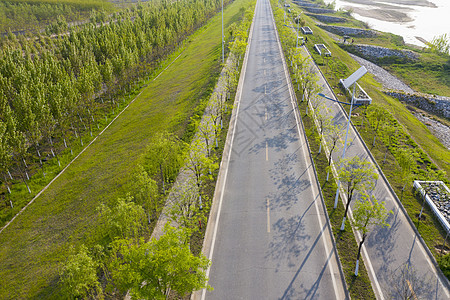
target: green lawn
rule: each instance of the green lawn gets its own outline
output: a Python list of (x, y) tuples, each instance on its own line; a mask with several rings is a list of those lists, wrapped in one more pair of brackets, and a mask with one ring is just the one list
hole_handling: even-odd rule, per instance
[[(64, 262), (72, 245), (76, 246), (84, 243), (91, 245), (100, 239), (96, 234), (96, 207), (103, 202), (108, 203), (126, 193), (131, 172), (140, 161), (147, 145), (154, 134), (162, 130), (173, 131), (180, 135), (186, 135), (186, 124), (202, 99), (206, 98), (216, 82), (220, 65), (220, 15), (217, 15), (205, 26), (192, 36), (186, 44), (186, 48), (177, 61), (159, 76), (155, 81), (151, 81), (140, 96), (93, 145), (89, 148), (37, 200), (4, 231), (0, 235), (0, 279), (0, 299), (49, 298), (59, 298), (59, 290), (57, 286), (60, 263)], [(249, 0), (237, 0), (226, 8), (224, 18), (226, 26), (237, 20), (242, 12), (240, 8), (248, 4)]]

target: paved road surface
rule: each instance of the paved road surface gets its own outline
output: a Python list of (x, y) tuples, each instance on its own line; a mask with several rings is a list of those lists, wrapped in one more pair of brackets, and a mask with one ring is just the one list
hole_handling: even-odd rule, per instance
[(215, 291), (205, 293), (207, 299), (346, 299), (346, 294), (323, 208), (323, 202), (319, 194), (306, 143), (297, 121), (297, 115), (293, 107), (270, 7), (268, 0), (258, 0), (256, 8), (253, 30), (241, 97), (238, 103), (236, 125), (232, 142), (230, 159), (225, 177), (221, 208), (210, 273), (210, 284)]

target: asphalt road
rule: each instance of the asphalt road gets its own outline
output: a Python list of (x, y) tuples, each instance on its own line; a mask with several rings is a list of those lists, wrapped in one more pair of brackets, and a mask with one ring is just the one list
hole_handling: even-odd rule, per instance
[(222, 179), (223, 186), (216, 233), (205, 243), (212, 243), (212, 265), (209, 271), (210, 285), (215, 289), (202, 294), (209, 299), (345, 299), (347, 295), (343, 287), (343, 282), (323, 205), (315, 179), (314, 173), (301, 127), (297, 121), (298, 116), (293, 104), (268, 0), (258, 0), (241, 96), (237, 101), (235, 112), (236, 121), (231, 138), (231, 148), (229, 160), (222, 168), (227, 168)]
[[(447, 279), (439, 275), (437, 269), (422, 243), (408, 220), (408, 218), (400, 207), (393, 193), (389, 188), (388, 182), (379, 174), (374, 190), (370, 191), (378, 200), (385, 201), (387, 209), (393, 212), (388, 218), (389, 228), (376, 228), (369, 234), (363, 247), (363, 257), (371, 279), (373, 287), (378, 299), (404, 299), (396, 293), (398, 288), (410, 285), (413, 289), (418, 299), (450, 299)], [(364, 160), (374, 163), (363, 143), (351, 126), (348, 140), (349, 142), (345, 156), (347, 158), (357, 156)], [(323, 102), (329, 109), (329, 113), (335, 123), (346, 125), (348, 121), (347, 115), (343, 110), (342, 106), (332, 101), (324, 100)], [(316, 67), (316, 71), (319, 75), (319, 83), (322, 87), (322, 91), (328, 98), (335, 98), (325, 80)], [(414, 276), (409, 275), (409, 285), (400, 273), (408, 265), (415, 274)], [(342, 146), (340, 151), (336, 151), (332, 156), (334, 161), (339, 161), (342, 155)], [(305, 47), (303, 46), (304, 54), (308, 55)], [(356, 200), (352, 200), (351, 207), (355, 204)], [(361, 113), (359, 108), (355, 113)], [(346, 137), (344, 131), (342, 139)]]

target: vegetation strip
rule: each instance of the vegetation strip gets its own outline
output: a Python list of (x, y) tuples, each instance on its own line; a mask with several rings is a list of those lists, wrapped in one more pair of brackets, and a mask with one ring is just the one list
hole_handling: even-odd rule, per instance
[[(98, 140), (99, 143), (93, 144), (66, 173), (59, 178), (50, 189), (41, 195), (42, 201), (36, 202), (2, 233), (2, 244), (1, 253), (2, 259), (9, 267), (1, 270), (2, 278), (10, 284), (8, 290), (1, 289), (2, 298), (33, 297), (33, 295), (61, 295), (62, 291), (55, 280), (55, 275), (58, 271), (59, 262), (67, 259), (68, 245), (85, 243), (90, 247), (100, 241), (101, 231), (93, 233), (92, 228), (99, 216), (95, 209), (100, 198), (113, 212), (116, 208), (114, 199), (128, 191), (129, 179), (134, 169), (124, 165), (125, 159), (134, 161), (130, 164), (134, 166), (141, 160), (136, 154), (142, 152), (149, 140), (148, 131), (159, 132), (166, 126), (187, 139), (193, 129), (186, 121), (193, 112), (192, 106), (180, 100), (189, 99), (194, 102), (204, 95), (209, 95), (211, 84), (215, 82), (216, 76), (210, 77), (210, 70), (218, 70), (217, 61), (220, 42), (219, 26), (208, 25), (191, 38), (191, 43), (179, 60), (175, 67), (169, 69), (160, 77), (161, 81), (151, 83), (136, 102)], [(80, 172), (80, 164), (87, 164), (90, 168), (83, 167), (83, 174), (87, 175), (69, 194), (65, 193), (56, 196), (55, 189), (59, 189), (64, 182), (73, 185), (76, 174)], [(235, 1), (225, 12), (225, 22), (226, 26), (239, 19), (244, 11), (239, 11), (240, 3)], [(130, 170), (120, 177), (107, 175), (111, 172), (101, 167), (105, 164), (99, 163), (99, 158), (106, 155), (109, 160), (108, 164), (118, 170)], [(87, 184), (93, 177), (104, 183), (105, 175), (116, 182), (107, 183), (108, 190), (92, 189), (92, 184)], [(36, 228), (40, 237), (46, 237), (45, 248), (35, 243), (40, 240), (28, 236), (24, 230)], [(47, 218), (51, 219), (52, 228), (38, 228), (32, 219), (43, 221)], [(15, 255), (5, 255), (8, 247), (22, 247), (26, 252), (14, 251)], [(118, 149), (126, 146), (126, 156), (121, 158), (115, 157)], [(152, 105), (152, 120), (141, 118), (150, 112), (144, 104)], [(60, 213), (67, 210), (62, 216), (63, 223), (57, 221), (56, 215)], [(56, 240), (49, 233), (58, 234), (60, 244), (55, 244)], [(95, 169), (103, 178), (89, 175)], [(128, 122), (131, 116), (140, 121), (136, 124)], [(22, 280), (35, 283), (32, 285), (21, 285)], [(121, 136), (126, 143), (118, 143), (117, 135)], [(188, 88), (194, 81), (197, 88), (192, 90)], [(46, 249), (56, 250), (49, 257)], [(179, 84), (170, 86), (163, 83), (171, 82)], [(70, 228), (75, 220), (78, 228)], [(214, 22), (219, 25), (219, 18), (215, 17)], [(199, 77), (198, 73), (209, 75), (205, 77)], [(73, 195), (74, 191), (80, 193), (78, 197)], [(130, 145), (131, 140), (140, 143)], [(126, 199), (123, 205), (131, 205)], [(23, 229), (19, 235), (17, 226)], [(106, 149), (105, 147), (107, 140), (110, 144)], [(149, 95), (157, 95), (155, 100)], [(101, 148), (106, 152), (97, 152)], [(49, 201), (58, 198), (58, 202)], [(22, 270), (26, 272), (22, 274), (17, 270)], [(24, 261), (27, 266), (20, 266)], [(187, 74), (190, 80), (184, 79)], [(105, 207), (104, 214), (109, 210)], [(24, 258), (21, 253), (29, 256)], [(41, 263), (44, 268), (38, 268)], [(33, 276), (33, 281), (27, 278)], [(197, 61), (203, 59), (202, 64)], [(37, 272), (42, 275), (36, 277)], [(179, 106), (174, 108), (174, 103)], [(144, 128), (147, 132), (141, 132)]]

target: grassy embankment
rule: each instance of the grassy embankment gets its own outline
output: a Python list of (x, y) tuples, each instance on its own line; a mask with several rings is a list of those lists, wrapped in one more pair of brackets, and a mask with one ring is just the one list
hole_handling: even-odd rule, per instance
[[(343, 269), (344, 275), (350, 295), (353, 299), (374, 299), (375, 297), (367, 271), (363, 263), (360, 265), (359, 276), (354, 276), (354, 271), (358, 249), (358, 244), (355, 239), (354, 235), (348, 220), (346, 222), (346, 230), (340, 232), (340, 227), (345, 208), (342, 202), (339, 202), (336, 209), (333, 208), (334, 204), (334, 197), (337, 186), (331, 173), (328, 181), (326, 181), (328, 164), (325, 152), (318, 154), (319, 144), (317, 138), (317, 131), (310, 115), (306, 115), (306, 102), (299, 102), (299, 109), (316, 169), (321, 189), (324, 199), (330, 221), (340, 261)], [(275, 7), (277, 3), (272, 1), (272, 5), (277, 22), (277, 26), (280, 34), (280, 39), (289, 39), (293, 40), (294, 34), (291, 29), (282, 26), (283, 18), (283, 13), (281, 9)], [(286, 57), (289, 50), (289, 43), (283, 43), (283, 48)], [(301, 91), (296, 90), (297, 99), (302, 99)], [(291, 78), (293, 76), (292, 69), (290, 68)], [(292, 43), (295, 48), (295, 42)]]
[[(57, 283), (61, 262), (64, 262), (71, 246), (76, 246), (82, 243), (94, 244), (99, 237), (95, 233), (97, 218), (96, 207), (101, 203), (109, 203), (118, 197), (123, 196), (128, 188), (132, 170), (140, 163), (147, 144), (155, 133), (166, 130), (185, 136), (193, 134), (185, 131), (189, 119), (196, 111), (199, 104), (210, 94), (218, 76), (220, 51), (220, 16), (216, 15), (210, 22), (189, 38), (184, 51), (175, 63), (166, 70), (154, 81), (150, 81), (142, 93), (112, 126), (93, 144), (39, 198), (0, 235), (0, 259), (3, 263), (0, 267), (0, 298), (57, 298), (59, 292)], [(250, 2), (242, 0), (230, 4), (225, 11), (224, 19), (226, 27), (241, 15), (240, 8)]]
[(114, 10), (114, 6), (109, 0), (9, 0), (0, 2), (0, 34), (9, 31), (24, 31), (37, 32), (50, 23), (56, 21), (58, 17), (62, 17), (67, 21), (77, 21), (88, 17), (93, 10), (110, 12)]
[[(422, 205), (422, 199), (414, 195), (411, 180), (402, 193), (403, 182), (398, 174), (399, 166), (393, 154), (401, 147), (407, 147), (416, 151), (417, 156), (415, 160), (419, 172), (412, 176), (416, 178), (426, 176), (427, 168), (435, 166), (447, 173), (447, 177), (441, 179), (448, 182), (450, 176), (450, 153), (430, 131), (427, 127), (423, 124), (399, 101), (384, 94), (381, 90), (381, 84), (375, 81), (372, 75), (368, 74), (358, 81), (373, 100), (373, 104), (381, 107), (392, 117), (391, 124), (395, 124), (396, 128), (394, 141), (390, 147), (386, 147), (387, 138), (378, 133), (377, 140), (374, 147), (372, 142), (376, 133), (373, 126), (369, 126), (367, 119), (363, 118), (363, 110), (357, 109), (352, 117), (353, 122), (392, 186), (429, 248), (437, 259), (440, 255), (440, 249), (445, 237), (445, 233), (429, 208), (425, 207), (425, 220), (418, 222), (417, 217)], [(315, 61), (326, 77), (338, 98), (347, 101), (338, 85), (339, 78), (346, 78), (360, 66), (338, 44), (328, 33), (317, 27), (311, 18), (303, 16), (307, 25), (313, 29), (314, 35), (308, 37), (309, 42), (307, 46)], [(332, 58), (327, 61), (320, 57), (312, 47), (317, 43), (324, 43), (332, 54)], [(389, 38), (392, 34), (385, 34), (385, 39)], [(387, 151), (386, 161), (383, 160)], [(295, 10), (301, 10), (297, 6)]]

